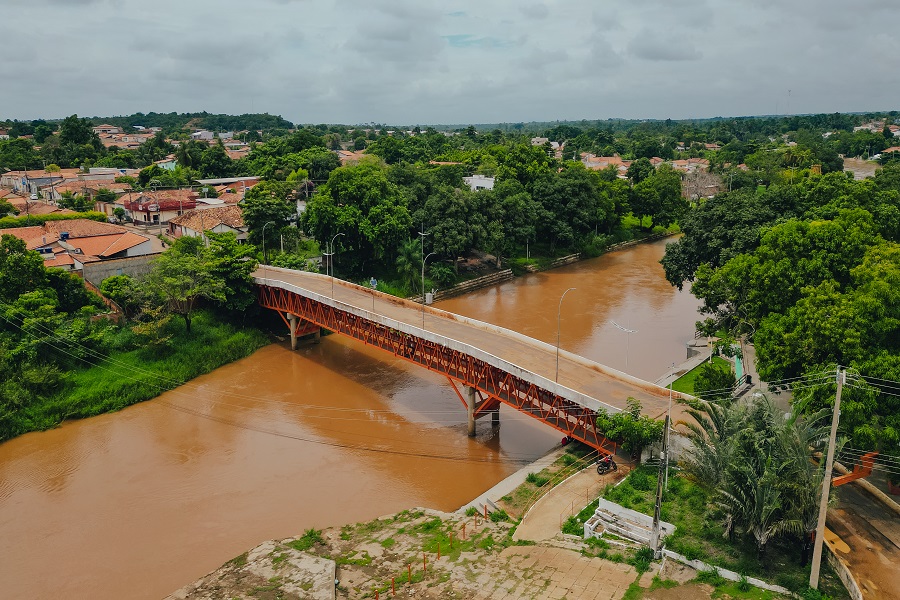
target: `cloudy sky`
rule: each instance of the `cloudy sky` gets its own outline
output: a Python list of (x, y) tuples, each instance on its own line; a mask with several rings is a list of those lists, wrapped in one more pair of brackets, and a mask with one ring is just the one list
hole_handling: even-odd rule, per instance
[(71, 114), (108, 116), (141, 112), (269, 112), (299, 123), (477, 123), (609, 118), (675, 118), (897, 109), (900, 98), (900, 1), (888, 0), (638, 0), (614, 3), (604, 0), (341, 0), (3, 0), (3, 24), (0, 34), (0, 118), (56, 118)]

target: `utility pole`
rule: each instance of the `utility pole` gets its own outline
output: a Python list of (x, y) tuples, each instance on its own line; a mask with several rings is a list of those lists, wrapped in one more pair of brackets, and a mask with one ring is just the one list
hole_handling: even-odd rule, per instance
[[(664, 470), (667, 470), (667, 461), (661, 460), (658, 475), (656, 499), (651, 537), (650, 542), (650, 546), (654, 554), (654, 558), (658, 558), (660, 554), (660, 517), (663, 486)], [(668, 452), (667, 444), (668, 439), (667, 434), (663, 439), (663, 451), (667, 456)], [(667, 415), (665, 419), (665, 430), (667, 431), (669, 427), (669, 416)]]
[(669, 444), (669, 427), (668, 425), (671, 419), (672, 397), (672, 387), (675, 379), (674, 375), (675, 369), (675, 364), (672, 362), (671, 373), (671, 379), (669, 383), (669, 400), (666, 421), (666, 427), (664, 433), (665, 463), (664, 488), (667, 492), (668, 488)]
[(831, 480), (837, 429), (840, 413), (840, 404), (843, 384), (846, 378), (846, 372), (837, 366), (837, 388), (825, 467), (822, 485), (822, 494), (820, 502), (818, 521), (814, 543), (814, 547), (809, 584), (810, 588), (817, 589), (823, 548), (824, 534)]

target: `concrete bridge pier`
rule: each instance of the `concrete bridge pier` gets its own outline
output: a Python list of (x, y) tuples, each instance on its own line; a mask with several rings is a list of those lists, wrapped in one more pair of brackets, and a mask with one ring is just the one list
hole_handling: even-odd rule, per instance
[(297, 349), (297, 321), (298, 317), (292, 313), (288, 313), (287, 316), (289, 323), (291, 346), (292, 351)]
[(473, 387), (466, 387), (468, 396), (467, 402), (468, 424), (468, 437), (475, 437), (476, 433), (475, 421), (476, 399), (476, 389)]
[(495, 429), (500, 426), (500, 409), (499, 404), (495, 409), (491, 411), (491, 420), (492, 428)]

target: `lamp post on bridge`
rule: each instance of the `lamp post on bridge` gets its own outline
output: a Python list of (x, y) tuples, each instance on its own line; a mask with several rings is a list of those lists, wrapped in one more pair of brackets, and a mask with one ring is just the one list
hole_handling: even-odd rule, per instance
[(332, 253), (328, 254), (331, 268), (332, 290), (331, 297), (334, 298), (334, 265), (335, 245), (335, 241), (337, 237), (345, 235), (343, 232), (339, 232), (332, 237), (331, 244), (331, 252)]
[(424, 276), (424, 271), (426, 262), (429, 257), (436, 254), (436, 252), (430, 252), (427, 256), (423, 256), (422, 267), (422, 324), (423, 330), (425, 325), (425, 305), (426, 299), (425, 299)]
[(267, 226), (271, 224), (274, 225), (275, 223), (274, 221), (270, 221), (265, 223), (262, 230), (262, 238), (263, 260), (263, 264), (264, 278), (267, 282), (267, 256), (265, 246), (265, 230)]
[(558, 382), (559, 366), (560, 337), (561, 309), (562, 302), (567, 293), (576, 289), (577, 288), (572, 287), (564, 291), (560, 299), (558, 309), (558, 318), (557, 322), (558, 326), (557, 331), (557, 340), (556, 363), (556, 368), (555, 381)]
[(611, 320), (610, 322), (617, 328), (625, 332), (626, 334), (626, 362), (625, 367), (628, 368), (628, 352), (629, 348), (630, 334), (639, 332), (636, 330), (628, 329)]

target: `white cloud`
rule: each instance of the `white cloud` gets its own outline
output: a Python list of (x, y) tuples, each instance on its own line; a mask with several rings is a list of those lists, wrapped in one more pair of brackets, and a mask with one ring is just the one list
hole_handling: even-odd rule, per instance
[(436, 5), (415, 0), (353, 0), (337, 3), (320, 0), (156, 0), (6, 0), (21, 23), (52, 22), (56, 25), (36, 38), (10, 26), (4, 31), (0, 76), (5, 81), (0, 119), (122, 114), (138, 111), (271, 112), (296, 122), (384, 122), (400, 124), (631, 117), (671, 118), (769, 113), (786, 109), (788, 88), (794, 113), (894, 109), (900, 83), (889, 75), (900, 63), (899, 4), (894, 0), (862, 0), (854, 4), (834, 0), (758, 1), (741, 3), (653, 0), (637, 3), (602, 4), (586, 0), (496, 0), (492, 2), (455, 0)]

